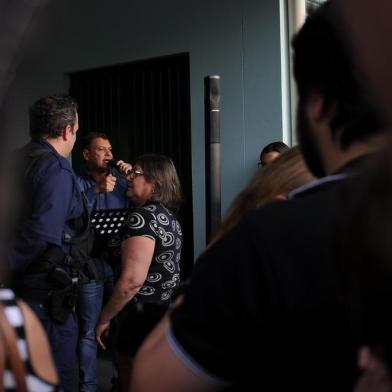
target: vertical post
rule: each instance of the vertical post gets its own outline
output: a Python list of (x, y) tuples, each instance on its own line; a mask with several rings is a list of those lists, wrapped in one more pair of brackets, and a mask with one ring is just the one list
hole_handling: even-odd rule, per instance
[[(288, 19), (289, 31), (288, 42), (290, 42), (294, 34), (300, 29), (304, 22), (306, 18), (306, 0), (287, 0), (288, 10)], [(290, 107), (291, 127), (292, 131), (296, 129), (297, 115), (296, 111), (297, 107), (297, 88), (294, 79), (293, 73), (292, 54), (289, 47), (289, 53), (288, 57), (289, 61), (290, 83)], [(296, 136), (296, 132), (292, 132), (291, 145), (297, 144)]]
[(205, 90), (205, 136), (206, 168), (206, 230), (207, 244), (211, 239), (221, 222), (221, 158), (220, 135), (220, 76), (206, 76), (204, 80)]

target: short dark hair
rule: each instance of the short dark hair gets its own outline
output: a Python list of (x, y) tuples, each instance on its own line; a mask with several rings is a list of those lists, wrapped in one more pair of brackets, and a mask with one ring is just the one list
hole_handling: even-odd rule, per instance
[(150, 201), (161, 203), (172, 211), (177, 212), (182, 199), (180, 182), (174, 163), (169, 157), (158, 154), (144, 154), (136, 159), (135, 164), (139, 164), (145, 176), (146, 180), (152, 182), (155, 186), (154, 192), (150, 198)]
[(331, 111), (333, 115), (330, 121), (330, 125), (332, 132), (332, 137), (336, 138), (338, 130), (342, 131), (340, 135), (340, 144), (343, 149), (348, 147), (352, 142), (365, 139), (383, 131), (385, 126), (384, 120), (376, 107), (376, 103), (364, 80), (366, 80), (352, 54), (345, 40), (346, 36), (341, 30), (343, 22), (339, 17), (332, 1), (328, 1), (308, 16), (303, 26), (293, 39), (292, 44), (294, 55), (294, 72), (300, 101), (304, 102), (314, 93), (320, 93), (324, 99), (325, 113)]
[(97, 132), (88, 132), (81, 140), (80, 146), (82, 151), (86, 149), (89, 150), (94, 139), (101, 138), (110, 142), (109, 138), (105, 133)]
[(260, 154), (260, 162), (262, 159), (263, 155), (268, 153), (271, 152), (277, 152), (281, 154), (289, 149), (289, 146), (284, 143), (285, 142), (279, 141), (274, 142), (270, 143), (263, 148)]
[(67, 125), (74, 126), (76, 121), (77, 111), (77, 103), (72, 97), (65, 95), (53, 95), (41, 98), (34, 103), (30, 108), (29, 112), (30, 122), (30, 135), (33, 140), (43, 136), (54, 138), (61, 136), (62, 132)]

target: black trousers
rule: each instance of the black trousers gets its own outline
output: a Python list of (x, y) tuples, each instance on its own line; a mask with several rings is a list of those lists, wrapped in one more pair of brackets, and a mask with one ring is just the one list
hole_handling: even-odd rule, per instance
[(116, 345), (116, 350), (122, 354), (133, 358), (143, 341), (153, 328), (156, 326), (168, 309), (168, 305), (164, 304), (146, 303), (132, 301), (122, 311), (119, 316), (119, 328)]

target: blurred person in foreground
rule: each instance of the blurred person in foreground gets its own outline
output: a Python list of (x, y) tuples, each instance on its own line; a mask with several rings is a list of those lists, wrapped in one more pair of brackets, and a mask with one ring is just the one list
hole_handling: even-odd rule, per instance
[(352, 389), (358, 376), (356, 364), (357, 342), (351, 334), (350, 318), (344, 301), (333, 250), (336, 225), (340, 215), (342, 194), (351, 194), (345, 185), (348, 179), (360, 172), (362, 167), (385, 142), (385, 123), (346, 42), (342, 23), (335, 11), (335, 1), (328, 1), (308, 17), (304, 25), (293, 39), (294, 71), (299, 96), (297, 133), (300, 147), (309, 168), (318, 180), (293, 193), (287, 202), (269, 204), (247, 217), (217, 242), (197, 261), (190, 284), (185, 291), (182, 302), (163, 320), (144, 342), (135, 359), (131, 391), (243, 390), (257, 388), (262, 390), (345, 391)]
[[(358, 352), (358, 366), (363, 372), (354, 392), (392, 392), (392, 355), (390, 330), (392, 322), (389, 312), (391, 300), (391, 249), (390, 244), (391, 222), (391, 193), (392, 167), (391, 154), (392, 142), (386, 144), (385, 152), (374, 166), (370, 166), (368, 172), (356, 182), (357, 198), (349, 203), (342, 224), (341, 230), (343, 238), (355, 246), (351, 255), (340, 243), (339, 253), (341, 264), (346, 267), (346, 288), (349, 294), (353, 328), (360, 342), (361, 347)], [(353, 37), (360, 60), (368, 76), (371, 80), (373, 90), (377, 95), (389, 121), (389, 131), (392, 130), (392, 99), (391, 92), (392, 80), (390, 70), (392, 62), (392, 48), (390, 42), (383, 38), (391, 33), (390, 17), (392, 10), (392, 3), (386, 0), (379, 0), (376, 5), (368, 0), (347, 0), (339, 3), (346, 21), (350, 27), (349, 33)]]
[(389, 310), (392, 302), (392, 249), (391, 245), (392, 223), (392, 161), (390, 151), (392, 146), (390, 142), (387, 148), (376, 163), (370, 165), (366, 172), (354, 179), (351, 185), (356, 191), (356, 197), (347, 198), (338, 229), (337, 253), (338, 265), (342, 272), (342, 285), (347, 303), (347, 308), (351, 317), (352, 335), (358, 340), (358, 366), (362, 373), (354, 392), (381, 392), (392, 391), (392, 317)]
[(53, 392), (60, 391), (58, 375), (55, 367), (48, 340), (43, 328), (40, 322), (34, 313), (26, 303), (16, 297), (14, 292), (10, 288), (0, 287), (0, 358), (2, 358), (0, 365), (1, 374), (3, 374), (2, 385), (5, 391), (16, 391), (43, 392), (41, 391)]
[[(12, 94), (16, 91), (14, 83), (18, 76), (27, 52), (31, 52), (32, 41), (35, 49), (43, 47), (41, 39), (37, 39), (38, 35), (35, 27), (39, 25), (41, 34), (47, 26), (50, 15), (49, 11), (46, 15), (43, 10), (50, 8), (46, 6), (49, 1), (37, 2), (11, 2), (0, 0), (0, 7), (4, 11), (0, 15), (0, 34), (2, 38), (0, 48), (1, 55), (0, 80), (0, 133), (2, 137), (0, 160), (0, 175), (2, 182), (0, 202), (0, 257), (2, 261), (0, 265), (0, 299), (1, 327), (0, 362), (2, 378), (1, 383), (5, 391), (20, 391), (39, 392), (46, 391), (50, 392), (59, 390), (59, 379), (54, 364), (48, 340), (42, 326), (34, 312), (28, 307), (26, 303), (16, 297), (11, 287), (9, 272), (6, 264), (10, 230), (20, 213), (22, 208), (17, 202), (22, 191), (17, 187), (18, 181), (14, 181), (16, 170), (14, 164), (15, 156), (10, 152), (9, 148), (12, 143), (9, 130), (8, 116), (13, 106)], [(17, 129), (12, 129), (11, 133), (16, 133)]]

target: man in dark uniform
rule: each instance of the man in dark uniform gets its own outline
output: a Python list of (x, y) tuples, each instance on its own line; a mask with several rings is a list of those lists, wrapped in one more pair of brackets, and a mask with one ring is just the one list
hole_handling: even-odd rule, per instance
[(23, 179), (22, 197), (23, 215), (17, 229), (10, 253), (10, 262), (13, 273), (15, 288), (19, 296), (30, 305), (42, 322), (47, 332), (64, 391), (72, 391), (75, 384), (75, 360), (78, 329), (73, 307), (78, 289), (77, 284), (82, 275), (75, 270), (71, 256), (76, 248), (73, 239), (86, 229), (83, 199), (70, 164), (67, 158), (73, 149), (78, 129), (77, 103), (69, 96), (49, 96), (40, 99), (30, 107), (30, 130), (31, 142), (21, 149), (18, 156), (23, 163), (20, 175)]
[(342, 199), (350, 197), (349, 177), (358, 172), (364, 163), (385, 141), (385, 124), (378, 112), (356, 64), (343, 42), (345, 35), (338, 35), (342, 24), (333, 11), (333, 2), (327, 2), (310, 16), (294, 39), (294, 71), (299, 95), (298, 118), (298, 136), (305, 159), (312, 172), (320, 178), (315, 184), (293, 194), (291, 200), (276, 202), (253, 212), (224, 237), (205, 252), (196, 263), (191, 282), (180, 303), (146, 340), (134, 361), (132, 391), (220, 390), (311, 391), (351, 391), (358, 375), (356, 355), (359, 344), (353, 332), (340, 275), (333, 250)]

